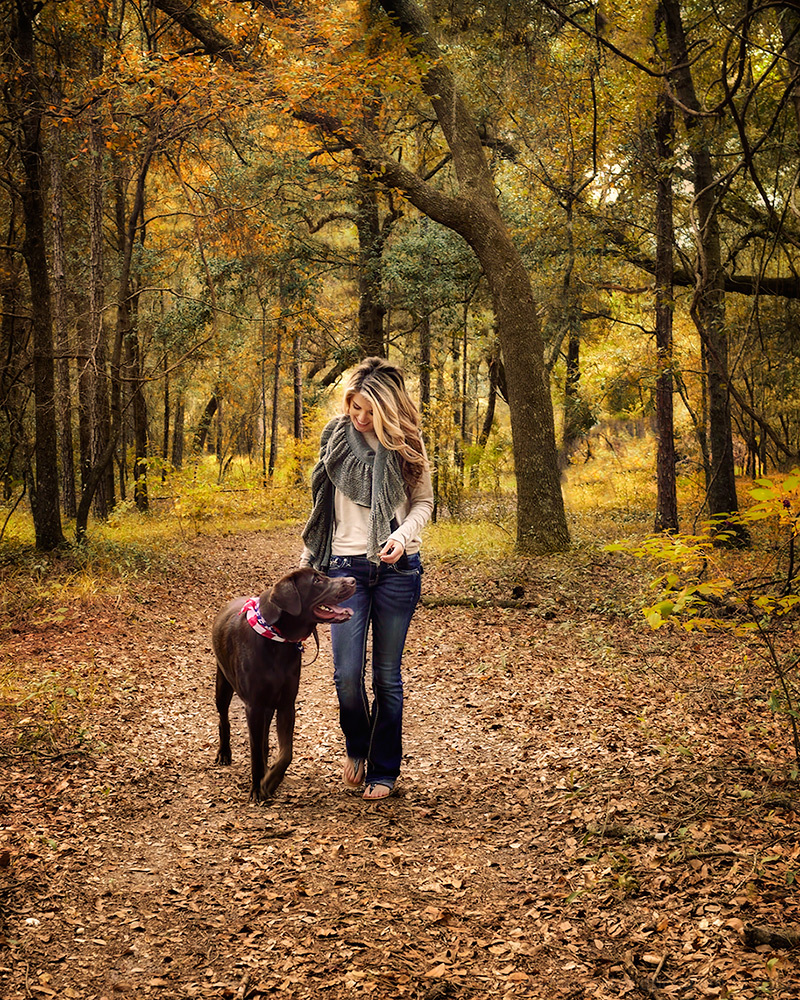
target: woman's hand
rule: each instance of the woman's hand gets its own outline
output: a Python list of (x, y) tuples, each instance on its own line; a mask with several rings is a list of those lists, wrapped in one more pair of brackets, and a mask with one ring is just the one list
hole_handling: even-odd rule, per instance
[(393, 538), (389, 538), (379, 553), (379, 557), (382, 562), (390, 564), (396, 563), (402, 556), (405, 550), (403, 545), (397, 540)]

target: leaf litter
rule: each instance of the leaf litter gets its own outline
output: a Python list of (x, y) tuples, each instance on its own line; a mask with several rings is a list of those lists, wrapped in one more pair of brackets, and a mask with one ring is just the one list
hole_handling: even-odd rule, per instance
[(274, 800), (262, 808), (248, 803), (249, 757), (242, 705), (233, 701), (233, 766), (217, 768), (210, 622), (227, 598), (263, 589), (296, 561), (297, 537), (285, 531), (195, 540), (188, 559), (124, 597), (66, 609), (58, 623), (21, 622), (4, 640), (4, 664), (39, 676), (79, 665), (96, 678), (90, 696), (62, 700), (59, 723), (76, 713), (72, 736), (45, 748), (24, 743), (25, 732), (47, 724), (15, 703), (2, 706), (0, 818), (0, 988), (6, 998), (256, 998), (260, 997), (563, 998), (797, 997), (800, 991), (796, 944), (800, 921), (797, 787), (788, 777), (790, 737), (763, 701), (762, 682), (734, 648), (717, 637), (646, 631), (636, 616), (635, 583), (622, 565), (598, 554), (475, 565), (427, 561), (423, 603), (412, 624), (404, 665), (406, 701), (403, 772), (396, 797), (371, 805), (341, 786), (342, 757), (327, 630), (320, 629), (321, 657), (302, 672), (294, 761)]

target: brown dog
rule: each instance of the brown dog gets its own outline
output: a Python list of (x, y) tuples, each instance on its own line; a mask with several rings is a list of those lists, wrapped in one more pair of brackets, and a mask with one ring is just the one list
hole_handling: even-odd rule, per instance
[[(348, 620), (353, 610), (337, 606), (352, 596), (356, 585), (352, 577), (331, 579), (307, 566), (291, 571), (258, 598), (233, 600), (220, 611), (212, 627), (212, 643), (217, 662), (216, 681), (216, 707), (219, 714), (219, 749), (215, 761), (220, 764), (231, 764), (229, 709), (234, 691), (245, 704), (251, 755), (252, 779), (251, 800), (259, 801), (271, 797), (283, 778), (292, 758), (296, 698), (301, 670), (302, 641), (312, 634), (317, 624)], [(275, 762), (268, 768), (270, 723), (275, 712), (279, 752)]]

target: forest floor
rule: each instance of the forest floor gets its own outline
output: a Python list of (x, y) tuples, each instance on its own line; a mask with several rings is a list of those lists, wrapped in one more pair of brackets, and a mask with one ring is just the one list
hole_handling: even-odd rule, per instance
[[(248, 803), (249, 761), (242, 705), (233, 701), (233, 767), (214, 766), (217, 735), (209, 629), (215, 612), (228, 598), (261, 590), (297, 561), (297, 527), (223, 537), (200, 536), (168, 571), (108, 594), (104, 589), (15, 622), (2, 633), (3, 675), (38, 677), (38, 697), (0, 706), (0, 995), (19, 998), (330, 998), (359, 997), (486, 1000), (500, 996), (547, 999), (800, 997), (800, 955), (777, 937), (759, 944), (752, 935), (764, 927), (796, 933), (800, 918), (800, 795), (790, 778), (791, 736), (768, 708), (755, 659), (718, 638), (643, 628), (630, 563), (599, 551), (502, 564), (428, 560), (405, 659), (405, 760), (396, 796), (370, 804), (341, 785), (342, 748), (331, 676), (329, 632), (321, 628), (321, 657), (302, 671), (294, 761), (274, 800), (263, 807)], [(47, 747), (33, 740), (47, 728), (70, 732), (76, 737)]]

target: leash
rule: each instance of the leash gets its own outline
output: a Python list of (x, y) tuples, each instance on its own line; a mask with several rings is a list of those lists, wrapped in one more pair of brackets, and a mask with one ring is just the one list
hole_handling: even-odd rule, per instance
[[(248, 623), (257, 633), (272, 641), (281, 642), (292, 642), (281, 635), (278, 629), (266, 622), (259, 610), (259, 597), (254, 597), (247, 600), (239, 613), (245, 616)], [(316, 624), (309, 635), (313, 635), (316, 643), (316, 652), (314, 658), (306, 664), (300, 665), (308, 666), (314, 663), (318, 657), (320, 652), (319, 639)], [(304, 649), (304, 641), (293, 641), (294, 645), (303, 653)]]
[[(309, 666), (314, 663), (319, 656), (320, 652), (320, 646), (318, 634), (316, 624), (312, 630), (316, 645), (316, 651), (314, 656), (312, 660), (305, 664), (301, 664), (301, 666)], [(302, 649), (302, 643), (301, 646)]]

